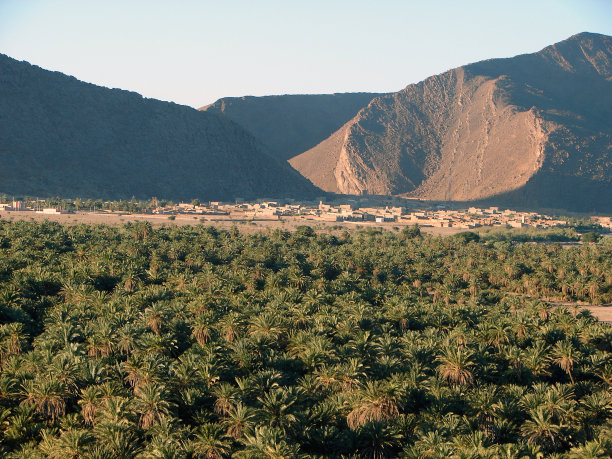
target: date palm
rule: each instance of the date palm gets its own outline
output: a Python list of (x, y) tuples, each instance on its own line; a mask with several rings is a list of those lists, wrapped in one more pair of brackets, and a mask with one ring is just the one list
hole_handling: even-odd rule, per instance
[(270, 340), (276, 340), (283, 332), (283, 328), (281, 323), (279, 317), (271, 313), (265, 313), (255, 317), (250, 322), (249, 327), (249, 331), (252, 337), (257, 337)]
[(357, 451), (361, 457), (376, 459), (381, 459), (393, 457), (397, 457), (397, 451), (402, 443), (402, 435), (393, 427), (388, 426), (380, 422), (369, 422), (360, 429), (359, 434)]
[(278, 429), (265, 426), (261, 426), (256, 428), (252, 434), (245, 435), (241, 442), (243, 445), (244, 449), (236, 453), (235, 457), (239, 458), (268, 459), (293, 459), (297, 457), (299, 449), (297, 445), (287, 442), (287, 437)]
[(230, 312), (221, 319), (219, 324), (221, 332), (224, 338), (227, 342), (232, 343), (236, 341), (240, 335), (242, 323), (241, 317), (235, 312)]
[(347, 423), (349, 427), (354, 430), (370, 422), (386, 422), (398, 416), (401, 404), (401, 400), (395, 386), (385, 381), (379, 381), (373, 382), (369, 381), (359, 389), (355, 396), (355, 404), (353, 410), (347, 415)]
[(102, 397), (102, 401), (99, 407), (96, 411), (96, 422), (94, 432), (106, 428), (103, 426), (112, 426), (111, 430), (125, 429), (134, 424), (134, 417), (132, 412), (130, 409), (130, 400), (124, 397), (113, 395), (104, 395), (104, 391), (101, 389)]
[(573, 448), (570, 450), (567, 457), (570, 459), (605, 459), (611, 457), (612, 453), (612, 441), (608, 438), (604, 438), (586, 442), (584, 445)]
[(128, 323), (122, 327), (118, 330), (115, 345), (119, 352), (129, 357), (131, 353), (135, 350), (137, 346), (136, 339), (137, 331), (136, 327), (132, 324)]
[(124, 459), (130, 459), (136, 456), (141, 450), (138, 440), (134, 432), (122, 426), (107, 422), (103, 423), (96, 427), (94, 433), (97, 439), (98, 448), (91, 452), (97, 452), (98, 457)]
[(196, 317), (195, 323), (192, 326), (192, 337), (202, 346), (208, 343), (211, 337), (211, 327), (208, 320), (206, 316), (201, 315)]
[(2, 427), (1, 429), (4, 441), (16, 444), (19, 443), (25, 443), (35, 431), (35, 423), (34, 421), (37, 415), (35, 409), (28, 404), (25, 404), (17, 407), (13, 410), (6, 409), (1, 412), (2, 420)]
[(612, 397), (609, 392), (602, 391), (587, 395), (580, 400), (580, 410), (582, 414), (584, 424), (590, 428), (594, 426), (603, 424), (608, 419), (612, 418)]
[(534, 346), (525, 350), (524, 355), (524, 362), (526, 367), (537, 377), (541, 377), (549, 374), (548, 367), (548, 348), (543, 341), (537, 341)]
[(473, 352), (467, 348), (448, 346), (442, 351), (442, 354), (436, 359), (439, 363), (437, 368), (438, 372), (443, 379), (452, 384), (459, 385), (468, 385), (472, 383), (474, 379), (472, 370), (476, 365)]
[(0, 365), (10, 356), (21, 354), (26, 340), (26, 336), (24, 332), (23, 325), (20, 321), (6, 324), (0, 326)]
[(152, 307), (146, 308), (142, 316), (146, 324), (156, 335), (160, 335), (165, 319), (166, 314), (165, 309), (160, 303), (155, 303)]
[(221, 459), (228, 456), (231, 448), (231, 439), (226, 436), (218, 425), (209, 423), (199, 426), (195, 432), (193, 440), (191, 440), (190, 445), (193, 452), (193, 457), (205, 459)]
[(134, 402), (135, 411), (140, 414), (139, 420), (139, 424), (142, 428), (146, 429), (154, 425), (159, 423), (162, 417), (169, 415), (172, 404), (166, 398), (165, 390), (163, 386), (158, 386), (151, 384), (141, 387), (137, 387), (134, 392), (135, 397)]
[(95, 386), (90, 386), (86, 388), (81, 390), (81, 398), (78, 403), (81, 407), (81, 412), (84, 420), (86, 424), (90, 425), (94, 425), (95, 421), (96, 413), (98, 409), (98, 405), (100, 401), (101, 396), (99, 388)]
[(573, 368), (577, 361), (578, 357), (578, 353), (570, 341), (560, 341), (555, 345), (551, 351), (551, 361), (567, 373), (573, 385), (575, 383), (572, 374)]
[(128, 383), (134, 388), (140, 387), (158, 382), (164, 379), (166, 372), (165, 362), (152, 354), (144, 356), (141, 354), (135, 354), (126, 361), (121, 363), (120, 367), (126, 375), (124, 379)]
[(215, 401), (213, 405), (213, 410), (218, 414), (222, 416), (227, 415), (239, 400), (239, 392), (237, 388), (228, 383), (223, 382), (213, 388), (212, 392), (215, 398)]
[(279, 388), (270, 391), (257, 399), (261, 404), (261, 416), (267, 425), (279, 429), (286, 434), (298, 421), (298, 417), (293, 413), (293, 406), (297, 401), (298, 392), (293, 388), (287, 389)]
[(560, 435), (565, 425), (558, 424), (554, 423), (552, 416), (544, 407), (538, 407), (537, 409), (530, 412), (530, 418), (524, 422), (521, 428), (521, 433), (527, 442), (541, 446), (548, 451), (552, 451), (560, 446)]
[(88, 451), (88, 445), (91, 444), (94, 439), (93, 435), (89, 431), (82, 429), (71, 429), (63, 432), (60, 436), (57, 449), (54, 449), (54, 454), (49, 455), (50, 459), (54, 457), (64, 459), (64, 458), (75, 459), (86, 456)]
[(256, 416), (252, 409), (238, 401), (235, 406), (230, 407), (226, 415), (222, 421), (222, 425), (226, 428), (227, 435), (237, 440), (241, 438), (255, 426)]
[(555, 384), (553, 387), (546, 387), (546, 391), (542, 394), (541, 405), (554, 419), (563, 422), (568, 422), (572, 421), (571, 417), (575, 412), (574, 408), (576, 403), (574, 399), (575, 397), (573, 389), (565, 385)]
[(445, 440), (438, 430), (430, 431), (423, 435), (415, 442), (413, 447), (404, 449), (404, 456), (411, 459), (430, 458), (435, 458), (451, 456), (452, 451), (449, 444)]
[(516, 317), (511, 324), (510, 327), (515, 334), (516, 334), (517, 338), (521, 339), (525, 338), (528, 334), (532, 325), (531, 321), (529, 317), (526, 313), (522, 312), (518, 313)]
[(23, 392), (26, 401), (33, 406), (38, 413), (44, 417), (54, 420), (63, 415), (66, 410), (66, 403), (65, 399), (67, 392), (65, 388), (58, 380), (42, 377), (35, 380), (29, 380), (22, 383)]

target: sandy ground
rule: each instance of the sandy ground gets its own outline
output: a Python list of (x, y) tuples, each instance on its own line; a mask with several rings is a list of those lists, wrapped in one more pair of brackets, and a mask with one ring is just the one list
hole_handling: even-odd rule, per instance
[[(185, 225), (212, 225), (225, 229), (235, 226), (243, 233), (252, 233), (262, 230), (272, 230), (279, 229), (292, 230), (301, 225), (307, 225), (320, 232), (341, 232), (348, 230), (376, 228), (382, 230), (399, 231), (406, 226), (411, 226), (412, 224), (400, 222), (379, 223), (369, 222), (330, 222), (304, 217), (285, 217), (281, 220), (276, 219), (248, 221), (240, 220), (230, 220), (227, 216), (176, 215), (174, 220), (169, 219), (169, 215), (132, 214), (81, 212), (70, 214), (45, 214), (29, 211), (20, 212), (12, 211), (0, 211), (0, 219), (8, 220), (45, 221), (54, 221), (64, 225), (87, 224), (103, 224), (113, 226), (120, 226), (129, 222), (148, 221), (154, 226)], [(434, 235), (447, 236), (466, 230), (456, 228), (445, 228), (421, 227), (421, 231)]]
[(612, 324), (612, 305), (607, 305), (605, 306), (584, 306), (583, 308), (588, 310), (596, 317), (601, 321), (606, 322)]
[[(590, 311), (592, 315), (596, 317), (600, 321), (612, 324), (612, 304), (598, 305), (597, 306), (584, 303), (576, 303), (581, 309), (585, 309)], [(566, 307), (572, 306), (574, 303), (548, 302), (555, 307), (561, 306)]]

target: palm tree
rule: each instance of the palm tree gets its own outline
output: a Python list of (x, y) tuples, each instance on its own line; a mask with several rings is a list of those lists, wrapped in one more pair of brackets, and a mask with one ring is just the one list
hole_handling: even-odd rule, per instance
[(102, 395), (103, 401), (96, 412), (97, 421), (95, 427), (95, 432), (97, 432), (101, 429), (106, 429), (106, 426), (111, 426), (111, 430), (123, 429), (133, 425), (133, 414), (130, 410), (130, 400), (124, 397), (114, 395), (110, 396), (106, 396)]
[(228, 411), (225, 418), (222, 420), (222, 424), (227, 430), (227, 435), (237, 440), (243, 437), (245, 433), (250, 432), (255, 424), (255, 414), (248, 406), (244, 405), (239, 401), (235, 406), (231, 406)]
[(435, 359), (440, 363), (438, 366), (438, 371), (442, 378), (452, 384), (461, 385), (467, 385), (471, 384), (474, 378), (472, 370), (476, 365), (474, 358), (474, 353), (470, 350), (466, 348), (448, 346), (442, 351), (442, 355)]
[(96, 413), (98, 408), (98, 404), (100, 400), (100, 391), (98, 387), (94, 386), (90, 386), (86, 388), (81, 390), (81, 399), (77, 402), (81, 407), (82, 416), (86, 424), (90, 425), (94, 425), (95, 421)]
[(257, 399), (261, 404), (261, 416), (269, 426), (276, 428), (285, 433), (286, 433), (298, 422), (298, 418), (293, 412), (293, 406), (296, 402), (298, 393), (294, 388), (287, 389), (279, 388), (268, 392)]
[(210, 339), (211, 328), (207, 318), (204, 316), (198, 316), (195, 323), (192, 327), (192, 337), (202, 346), (208, 343)]
[(58, 448), (54, 450), (54, 454), (50, 454), (49, 457), (65, 458), (76, 459), (85, 456), (88, 451), (88, 445), (91, 444), (94, 439), (93, 435), (89, 431), (82, 429), (69, 429), (60, 435)]
[(594, 427), (602, 424), (608, 419), (612, 418), (612, 397), (609, 393), (604, 391), (605, 392), (597, 392), (587, 395), (580, 400), (580, 405), (579, 405), (584, 428), (587, 432), (588, 437), (592, 439), (592, 431)]
[(402, 435), (394, 428), (379, 422), (369, 422), (362, 427), (359, 431), (358, 446), (357, 450), (360, 457), (365, 457), (375, 459), (382, 459), (390, 457), (396, 457), (398, 448), (402, 443)]
[(6, 324), (0, 326), (0, 365), (10, 356), (15, 355), (19, 355), (22, 351), (27, 338), (24, 332), (22, 322), (14, 322)]
[(542, 407), (538, 407), (537, 409), (530, 412), (530, 418), (524, 422), (521, 428), (521, 433), (528, 443), (539, 445), (549, 451), (555, 450), (560, 444), (560, 435), (565, 425), (557, 424), (553, 423), (552, 416)]
[(568, 422), (572, 420), (571, 417), (575, 411), (574, 407), (576, 403), (574, 399), (574, 394), (573, 389), (564, 385), (556, 384), (553, 386), (546, 386), (545, 390), (542, 394), (540, 405), (552, 416), (554, 421)]
[(207, 459), (220, 459), (228, 456), (231, 446), (231, 440), (225, 436), (219, 425), (207, 423), (199, 426), (195, 432), (193, 441), (191, 440), (190, 445), (193, 452), (193, 457)]
[(159, 423), (162, 417), (169, 415), (172, 404), (165, 399), (165, 390), (163, 386), (157, 386), (151, 384), (141, 387), (136, 387), (134, 393), (135, 397), (134, 402), (134, 407), (137, 413), (140, 413), (139, 424), (142, 428), (146, 429), (154, 425)]
[(335, 378), (339, 381), (343, 390), (349, 392), (353, 391), (366, 377), (365, 369), (363, 363), (357, 358), (351, 358), (334, 368), (336, 374)]
[(228, 383), (223, 382), (213, 388), (212, 392), (216, 399), (213, 406), (213, 410), (218, 414), (222, 416), (227, 415), (236, 404), (238, 402), (239, 398), (238, 394), (239, 392), (237, 388)]
[(533, 347), (526, 349), (524, 353), (525, 358), (524, 361), (527, 368), (537, 377), (541, 377), (548, 374), (548, 362), (547, 360), (548, 348), (543, 341), (536, 341)]
[(110, 457), (120, 459), (130, 459), (134, 457), (142, 450), (135, 433), (123, 427), (112, 423), (104, 423), (96, 427), (95, 433), (97, 440), (97, 447), (98, 457)]
[(165, 362), (158, 357), (152, 354), (147, 355), (135, 354), (126, 361), (121, 363), (121, 369), (126, 373), (125, 380), (134, 388), (136, 388), (162, 381), (167, 376), (167, 370), (165, 366)]
[(573, 385), (574, 381), (572, 374), (572, 370), (578, 358), (577, 353), (570, 341), (559, 341), (553, 348), (551, 352), (551, 361), (560, 367), (560, 368), (567, 373)]
[(157, 303), (152, 306), (146, 309), (143, 314), (143, 317), (146, 323), (156, 335), (160, 335), (163, 324), (165, 317), (165, 309), (161, 304)]
[(39, 414), (52, 420), (56, 419), (64, 414), (66, 410), (66, 403), (65, 398), (67, 394), (64, 387), (58, 380), (40, 377), (35, 380), (27, 380), (22, 383), (23, 392), (26, 402), (32, 405)]
[(123, 354), (129, 357), (130, 355), (135, 349), (137, 345), (136, 342), (136, 329), (133, 325), (128, 323), (119, 329), (117, 335), (115, 343), (116, 348)]
[(249, 458), (258, 459), (262, 458), (273, 459), (292, 459), (298, 457), (298, 453), (299, 449), (297, 445), (288, 443), (285, 435), (280, 430), (264, 426), (256, 428), (252, 434), (246, 434), (241, 441), (244, 446), (244, 450), (236, 452), (235, 456), (239, 458)]
[(572, 448), (569, 452), (567, 457), (570, 459), (604, 459), (612, 457), (612, 442), (608, 439), (605, 438), (587, 442), (583, 445)]
[(239, 315), (235, 312), (231, 312), (224, 316), (220, 321), (220, 329), (223, 336), (227, 342), (232, 343), (238, 339), (242, 322)]
[(276, 340), (284, 332), (279, 317), (270, 313), (265, 313), (255, 317), (251, 321), (249, 328), (252, 337), (259, 337), (271, 340)]
[(426, 458), (435, 458), (451, 456), (452, 450), (438, 430), (430, 431), (421, 436), (415, 443), (413, 447), (404, 450), (404, 456), (411, 459)]
[(401, 404), (401, 400), (396, 388), (390, 383), (383, 381), (372, 382), (368, 381), (360, 388), (355, 397), (356, 401), (353, 410), (347, 415), (347, 425), (353, 430), (370, 422), (386, 422), (398, 416)]

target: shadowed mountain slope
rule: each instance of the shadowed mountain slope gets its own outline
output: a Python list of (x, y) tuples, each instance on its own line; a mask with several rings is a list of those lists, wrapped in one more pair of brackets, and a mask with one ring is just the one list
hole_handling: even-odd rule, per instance
[(224, 117), (171, 103), (144, 98), (135, 93), (91, 85), (57, 72), (51, 72), (0, 54), (0, 191), (12, 195), (50, 196), (55, 195), (112, 199), (156, 196), (173, 199), (198, 198), (208, 200), (231, 199), (235, 197), (255, 198), (266, 196), (307, 196), (315, 192), (315, 188), (283, 161), (273, 158), (250, 133)]
[(509, 205), (523, 205), (581, 210), (612, 210), (612, 37), (584, 32), (535, 53), (504, 59), (493, 59), (461, 67), (408, 86), (400, 92), (375, 98), (340, 130), (315, 147), (290, 160), (291, 164), (316, 185), (326, 190), (351, 194), (401, 194), (435, 200), (499, 200)]
[(367, 93), (344, 93), (342, 94), (310, 95), (287, 95), (256, 97), (251, 96), (236, 98), (223, 98), (201, 109), (210, 112), (222, 114), (248, 130), (267, 146), (272, 154), (281, 160), (287, 160), (313, 147), (328, 137), (352, 118), (375, 97), (381, 94)]

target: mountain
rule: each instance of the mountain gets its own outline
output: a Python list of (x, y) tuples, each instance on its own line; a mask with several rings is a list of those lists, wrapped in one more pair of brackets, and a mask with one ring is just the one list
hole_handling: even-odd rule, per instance
[(290, 163), (314, 184), (328, 191), (351, 194), (394, 194), (433, 200), (473, 201), (484, 200), (515, 206), (559, 208), (573, 210), (612, 210), (612, 37), (583, 32), (535, 53), (504, 59), (492, 59), (460, 67), (411, 85), (396, 93), (377, 97), (332, 135), (314, 147), (291, 159)]
[(200, 110), (224, 115), (248, 130), (267, 146), (270, 152), (279, 159), (287, 160), (313, 147), (328, 137), (352, 118), (375, 97), (381, 95), (373, 93), (345, 93), (341, 94), (313, 95), (287, 95), (258, 97), (222, 98), (210, 105), (201, 108)]
[(317, 190), (285, 162), (275, 158), (248, 132), (225, 117), (170, 103), (145, 98), (132, 92), (95, 86), (57, 72), (51, 72), (0, 54), (0, 192), (11, 195), (88, 197), (109, 199), (162, 197), (169, 199), (184, 199), (225, 200), (237, 197), (254, 198), (269, 196), (310, 196)]

